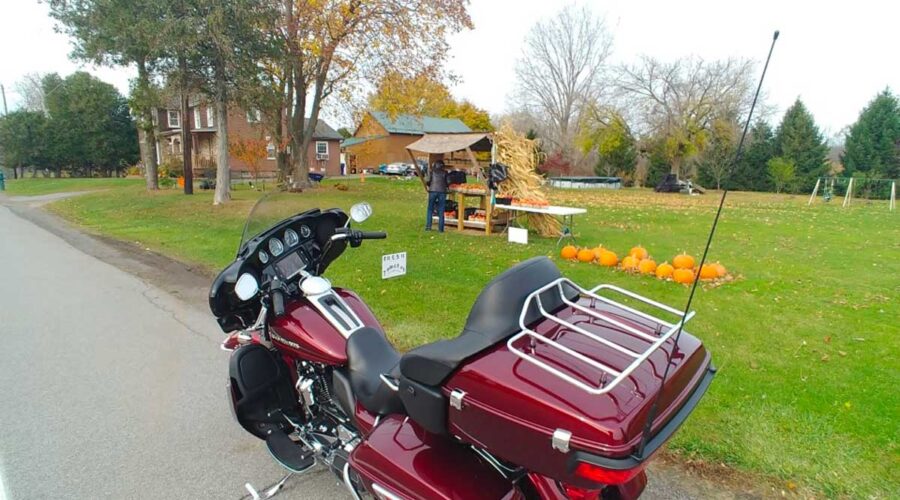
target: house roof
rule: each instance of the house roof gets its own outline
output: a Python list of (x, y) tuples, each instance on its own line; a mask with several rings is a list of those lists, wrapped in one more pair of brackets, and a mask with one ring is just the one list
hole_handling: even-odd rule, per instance
[(371, 111), (370, 114), (375, 119), (391, 134), (408, 134), (421, 135), (427, 133), (463, 133), (472, 132), (471, 129), (458, 119), (441, 118), (428, 116), (419, 116), (407, 114), (398, 114), (392, 120), (388, 113), (381, 111)]
[(341, 143), (342, 148), (350, 147), (364, 143), (368, 141), (388, 137), (387, 135), (373, 135), (375, 136), (356, 137), (352, 137), (344, 139)]
[[(344, 138), (322, 119), (318, 119), (313, 135), (313, 139), (332, 140), (336, 140), (340, 141)], [(307, 117), (304, 121), (304, 128), (308, 125), (309, 120)]]

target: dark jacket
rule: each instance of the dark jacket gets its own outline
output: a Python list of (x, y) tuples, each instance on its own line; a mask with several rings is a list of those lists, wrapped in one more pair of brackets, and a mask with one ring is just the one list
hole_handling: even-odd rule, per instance
[(447, 174), (442, 161), (436, 161), (429, 170), (426, 176), (426, 183), (429, 192), (446, 192), (448, 188), (447, 181)]

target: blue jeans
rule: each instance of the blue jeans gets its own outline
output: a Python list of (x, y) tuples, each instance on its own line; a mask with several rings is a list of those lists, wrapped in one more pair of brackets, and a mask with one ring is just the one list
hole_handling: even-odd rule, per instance
[(427, 215), (425, 229), (430, 230), (432, 226), (432, 215), (437, 205), (438, 219), (438, 230), (443, 233), (446, 219), (444, 215), (446, 203), (446, 192), (428, 192)]

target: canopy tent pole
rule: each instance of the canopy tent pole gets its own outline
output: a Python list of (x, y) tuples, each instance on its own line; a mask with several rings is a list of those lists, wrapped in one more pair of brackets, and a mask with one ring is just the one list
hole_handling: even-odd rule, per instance
[(415, 169), (417, 177), (419, 178), (426, 192), (428, 191), (428, 188), (423, 172), (419, 169), (418, 164), (412, 150), (406, 149), (412, 161), (413, 168)]

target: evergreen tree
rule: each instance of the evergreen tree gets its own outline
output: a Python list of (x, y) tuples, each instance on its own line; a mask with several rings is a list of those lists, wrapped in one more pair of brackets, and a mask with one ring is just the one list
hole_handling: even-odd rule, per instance
[(752, 191), (769, 191), (773, 189), (772, 182), (768, 172), (767, 162), (775, 156), (774, 134), (770, 125), (765, 120), (758, 120), (750, 130), (742, 157), (731, 176), (725, 183), (730, 189)]
[(900, 177), (900, 101), (887, 89), (880, 93), (862, 110), (856, 123), (852, 125), (845, 144), (845, 151), (842, 158), (845, 168), (845, 174), (851, 176), (858, 172), (869, 178), (884, 177), (894, 179)]
[(827, 174), (828, 168), (826, 161), (828, 149), (823, 137), (812, 116), (803, 103), (798, 98), (795, 102), (786, 112), (775, 134), (776, 155), (792, 161), (795, 166), (796, 183), (794, 187), (802, 192), (808, 192), (812, 190), (818, 178)]

